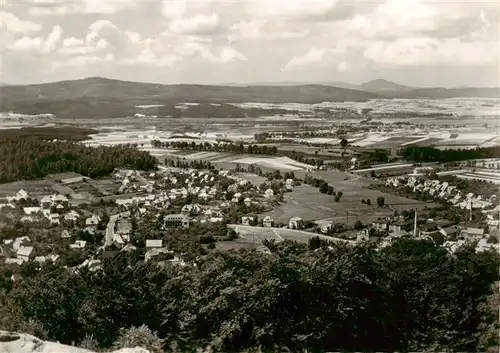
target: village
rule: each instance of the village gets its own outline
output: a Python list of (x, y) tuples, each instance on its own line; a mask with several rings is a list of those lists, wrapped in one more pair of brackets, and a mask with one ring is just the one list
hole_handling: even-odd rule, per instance
[[(145, 239), (143, 243), (133, 240), (133, 234), (139, 232), (137, 225), (161, 223), (160, 230), (177, 229), (187, 230), (194, 225), (202, 228), (228, 221), (249, 224), (250, 217), (244, 215), (251, 212), (258, 212), (269, 208), (282, 197), (282, 193), (293, 188), (294, 180), (289, 178), (283, 182), (264, 182), (256, 186), (243, 177), (226, 171), (202, 171), (165, 167), (152, 173), (129, 170), (117, 170), (109, 179), (93, 180), (74, 173), (64, 173), (48, 177), (52, 182), (41, 181), (37, 183), (27, 182), (27, 187), (12, 195), (5, 196), (0, 204), (3, 229), (0, 250), (0, 260), (7, 264), (19, 265), (31, 261), (42, 263), (69, 257), (76, 253), (77, 261), (86, 258), (77, 267), (97, 268), (100, 262), (98, 258), (110, 248), (121, 251), (131, 251), (142, 245), (145, 251), (144, 258), (148, 261), (161, 254), (172, 254), (170, 250), (165, 247), (161, 238)], [(170, 261), (183, 264), (182, 258), (172, 257)], [(265, 226), (269, 223), (269, 219), (264, 219)], [(10, 237), (22, 233), (27, 235)]]
[[(285, 222), (275, 220), (269, 213), (276, 207), (287, 207), (284, 194), (306, 187), (293, 173), (273, 173), (267, 177), (227, 170), (199, 170), (160, 166), (157, 171), (149, 172), (122, 169), (116, 171), (108, 178), (92, 179), (73, 173), (52, 174), (44, 180), (27, 182), (15, 193), (5, 194), (23, 182), (14, 183), (3, 189), (5, 195), (2, 200), (0, 260), (8, 265), (19, 265), (30, 262), (40, 263), (62, 261), (67, 267), (75, 269), (86, 267), (92, 270), (99, 268), (102, 259), (124, 252), (139, 250), (147, 261), (167, 262), (184, 265), (189, 262), (186, 252), (168, 247), (168, 238), (182, 234), (184, 241), (202, 244), (202, 252), (220, 248), (239, 248), (247, 233), (253, 236), (252, 247), (263, 250), (261, 244), (263, 239), (308, 241), (314, 237), (357, 244), (367, 241), (382, 247), (390, 245), (393, 240), (403, 237), (431, 240), (453, 252), (465, 243), (474, 243), (477, 251), (492, 249), (500, 251), (498, 241), (500, 208), (497, 195), (478, 195), (462, 192), (454, 185), (424, 176), (401, 176), (386, 178), (384, 187), (395, 189), (404, 189), (410, 193), (418, 193), (442, 202), (456, 213), (451, 217), (433, 209), (388, 210), (386, 205), (371, 205), (387, 215), (366, 223), (358, 221), (353, 225), (303, 218), (301, 214), (295, 214)], [(370, 205), (370, 200), (363, 200), (361, 204)]]

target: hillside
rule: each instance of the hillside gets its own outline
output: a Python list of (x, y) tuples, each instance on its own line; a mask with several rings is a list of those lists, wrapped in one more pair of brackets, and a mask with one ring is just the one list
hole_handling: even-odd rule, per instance
[[(53, 113), (59, 118), (107, 118), (129, 116), (136, 112), (135, 106), (152, 104), (165, 105), (168, 112), (178, 102), (221, 103), (252, 102), (275, 103), (291, 102), (304, 103), (318, 103), (326, 101), (340, 102), (345, 101), (363, 101), (380, 97), (374, 93), (317, 85), (283, 86), (264, 86), (236, 87), (182, 84), (176, 85), (165, 85), (114, 80), (96, 77), (81, 80), (65, 81), (33, 85), (0, 87), (2, 103), (2, 110), (28, 114)], [(227, 109), (223, 116), (231, 116), (232, 109)], [(211, 111), (206, 111), (200, 116), (211, 116)], [(244, 117), (245, 113), (239, 112)]]
[(410, 87), (404, 86), (393, 82), (382, 79), (376, 79), (371, 81), (366, 82), (360, 85), (360, 89), (373, 92), (385, 91), (402, 92), (407, 91), (413, 89)]
[[(388, 81), (379, 79), (364, 83), (359, 86), (336, 82), (321, 84), (306, 84), (296, 85), (292, 82), (286, 82), (279, 86), (269, 83), (264, 85), (242, 86), (201, 85), (189, 84), (168, 85), (123, 81), (95, 77), (86, 79), (20, 86), (0, 86), (0, 96), (2, 103), (2, 111), (30, 114), (53, 113), (59, 118), (86, 118), (99, 119), (130, 116), (136, 112), (135, 106), (152, 104), (165, 106), (158, 114), (167, 115), (197, 117), (232, 117), (235, 113), (235, 109), (226, 103), (256, 102), (267, 103), (319, 103), (323, 102), (364, 101), (371, 99), (389, 98), (417, 98), (484, 97), (499, 97), (498, 88), (412, 88)], [(217, 103), (222, 104), (221, 108), (216, 108), (205, 105), (206, 110), (194, 109), (183, 115), (173, 107), (180, 102)], [(243, 117), (248, 115), (245, 109), (239, 107), (237, 115)], [(345, 86), (336, 87), (332, 85)]]
[(496, 87), (488, 87), (480, 88), (468, 87), (466, 88), (417, 88), (400, 94), (400, 97), (405, 98), (417, 98), (421, 97), (432, 98), (443, 98), (466, 97), (473, 97), (496, 98), (500, 98), (500, 88)]
[(83, 80), (65, 81), (44, 84), (21, 86), (10, 86), (2, 88), (2, 97), (6, 103), (12, 104), (20, 101), (63, 100), (78, 100), (84, 98), (92, 98), (102, 100), (112, 100), (116, 99), (123, 100), (135, 99), (146, 100), (205, 102), (238, 102), (253, 101), (274, 103), (287, 102), (315, 103), (325, 101), (342, 101), (349, 100), (360, 101), (372, 98), (378, 98), (376, 94), (334, 87), (315, 85), (283, 86), (263, 86), (235, 87), (186, 84), (172, 85), (166, 85), (123, 81), (100, 78), (88, 78)]

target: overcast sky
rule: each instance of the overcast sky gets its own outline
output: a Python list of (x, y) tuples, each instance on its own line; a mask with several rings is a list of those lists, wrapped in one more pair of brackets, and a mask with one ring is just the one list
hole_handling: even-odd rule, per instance
[(402, 84), (420, 86), (495, 86), (499, 84), (500, 8), (498, 1), (395, 0), (379, 1), (291, 0), (202, 0), (196, 1), (184, 0), (1, 0), (1, 81), (8, 83), (35, 83), (98, 76), (128, 80), (164, 83), (198, 83), (296, 81), (339, 81), (359, 83), (377, 78), (392, 80)]

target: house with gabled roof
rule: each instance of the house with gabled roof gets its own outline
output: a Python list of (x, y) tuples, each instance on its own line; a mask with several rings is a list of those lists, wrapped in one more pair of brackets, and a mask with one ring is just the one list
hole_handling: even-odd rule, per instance
[(26, 262), (30, 261), (33, 259), (34, 255), (34, 248), (31, 246), (20, 246), (16, 253), (17, 258), (21, 259)]
[(270, 199), (274, 197), (274, 191), (270, 188), (265, 191), (264, 196), (265, 198)]
[(303, 225), (303, 220), (299, 217), (292, 217), (289, 222), (289, 228), (292, 229), (301, 229)]
[(92, 216), (86, 219), (85, 224), (88, 226), (96, 226), (98, 225), (100, 221), (100, 217), (97, 215), (92, 215)]
[(19, 237), (15, 238), (12, 244), (12, 248), (17, 251), (21, 246), (31, 243), (31, 239), (27, 236), (21, 236), (23, 237)]
[(263, 220), (263, 226), (265, 227), (269, 227), (267, 228), (273, 227), (274, 223), (274, 221), (272, 217), (268, 216), (266, 216)]
[(71, 244), (70, 243), (70, 248), (73, 249), (84, 249), (86, 246), (87, 242), (82, 240), (76, 240), (75, 243)]

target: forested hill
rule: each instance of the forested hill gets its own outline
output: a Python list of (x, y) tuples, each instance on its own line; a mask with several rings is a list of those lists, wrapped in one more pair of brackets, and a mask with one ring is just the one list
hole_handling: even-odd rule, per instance
[[(309, 103), (356, 101), (366, 101), (370, 99), (413, 98), (444, 98), (470, 96), (485, 97), (499, 97), (498, 88), (459, 88), (455, 89), (439, 88), (416, 88), (408, 87), (384, 80), (374, 80), (359, 86), (355, 89), (347, 88), (352, 86), (336, 87), (328, 84), (231, 86), (186, 84), (168, 85), (123, 81), (94, 77), (86, 79), (20, 86), (10, 86), (0, 87), (0, 98), (2, 102), (2, 111), (29, 114), (53, 113), (59, 118), (91, 118), (96, 119), (132, 116), (137, 112), (136, 105), (162, 105), (164, 112), (159, 112), (159, 116), (180, 116), (176, 104), (182, 102), (191, 102), (206, 103), (203, 107), (192, 113), (199, 117), (247, 116), (247, 109), (237, 108), (226, 103), (258, 102), (265, 103)], [(216, 109), (208, 103), (223, 104)]]
[(126, 145), (122, 146), (101, 146), (94, 148), (75, 142), (81, 140), (91, 130), (83, 129), (57, 129), (29, 128), (25, 129), (2, 130), (0, 134), (0, 183), (40, 178), (52, 173), (72, 171), (90, 177), (97, 177), (109, 174), (116, 168), (125, 167), (142, 170), (156, 169), (159, 161), (147, 152), (138, 150), (135, 146)]
[(134, 82), (114, 80), (96, 77), (81, 80), (65, 81), (44, 84), (2, 87), (2, 98), (7, 106), (24, 101), (38, 102), (45, 101), (72, 101), (91, 98), (105, 101), (128, 100), (146, 101), (151, 100), (169, 102), (247, 102), (251, 101), (275, 103), (284, 102), (317, 103), (325, 101), (362, 101), (372, 98), (378, 98), (377, 94), (361, 91), (328, 86), (314, 85), (284, 86), (263, 86), (235, 87), (187, 84), (167, 85)]

